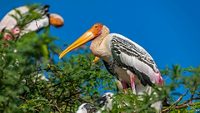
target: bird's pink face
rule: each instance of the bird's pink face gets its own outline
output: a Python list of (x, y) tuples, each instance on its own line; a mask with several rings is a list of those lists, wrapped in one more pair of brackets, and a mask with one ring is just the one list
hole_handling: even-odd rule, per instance
[(61, 58), (66, 54), (71, 51), (83, 45), (92, 40), (100, 35), (101, 35), (103, 27), (103, 25), (99, 23), (98, 23), (94, 25), (86, 32), (79, 38), (74, 42), (60, 54), (59, 58)]

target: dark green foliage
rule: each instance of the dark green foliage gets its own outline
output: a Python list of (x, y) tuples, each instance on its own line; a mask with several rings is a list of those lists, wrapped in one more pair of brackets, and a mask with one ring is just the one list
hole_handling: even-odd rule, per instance
[[(194, 112), (200, 109), (200, 67), (194, 68), (183, 68), (177, 65), (175, 65), (162, 71), (164, 77), (168, 82), (161, 88), (155, 88), (154, 92), (156, 92), (159, 96), (153, 94), (140, 96), (133, 95), (129, 89), (127, 95), (122, 92), (116, 92), (116, 86), (114, 81), (114, 77), (108, 74), (101, 62), (97, 64), (92, 63), (94, 56), (87, 52), (84, 52), (84, 54), (76, 55), (57, 61), (58, 54), (62, 51), (52, 42), (58, 38), (50, 36), (48, 28), (47, 28), (40, 34), (33, 32), (27, 34), (15, 41), (8, 41), (0, 40), (0, 113), (13, 113), (17, 112), (21, 113), (24, 112), (29, 113), (33, 112), (50, 113), (74, 113), (79, 105), (84, 102), (95, 103), (95, 100), (100, 96), (99, 93), (105, 90), (110, 90), (115, 91), (114, 102), (112, 113), (122, 112), (123, 111), (127, 113), (138, 112), (156, 112), (150, 106), (153, 102), (167, 98), (171, 106), (164, 106), (163, 112), (169, 111), (173, 113), (180, 112)], [(19, 20), (19, 26), (23, 26), (27, 22), (33, 19), (38, 16), (33, 16), (34, 18), (27, 18), (27, 20)], [(180, 87), (181, 86), (188, 90), (184, 93), (175, 90)], [(38, 15), (31, 12), (27, 15)], [(181, 99), (187, 95), (190, 98)], [(48, 79), (43, 79), (45, 75)]]
[[(33, 32), (23, 36), (22, 38), (15, 42), (12, 41), (8, 42), (1, 40), (1, 48), (0, 61), (1, 65), (0, 69), (1, 73), (0, 84), (0, 108), (1, 112), (23, 112), (56, 112), (71, 112), (76, 110), (77, 106), (83, 102), (92, 102), (95, 96), (99, 96), (98, 91), (99, 86), (103, 86), (108, 89), (115, 89), (115, 86), (112, 80), (113, 77), (108, 75), (105, 70), (102, 70), (102, 64), (95, 65), (91, 62), (94, 57), (90, 54), (85, 53), (84, 55), (74, 56), (57, 63), (52, 59), (56, 54), (52, 54), (49, 58), (49, 52), (58, 53), (54, 50), (59, 50), (52, 42), (55, 38), (48, 36), (45, 30), (44, 34), (38, 35)], [(46, 75), (49, 79), (42, 79)], [(48, 49), (46, 48), (55, 48), (53, 49)]]

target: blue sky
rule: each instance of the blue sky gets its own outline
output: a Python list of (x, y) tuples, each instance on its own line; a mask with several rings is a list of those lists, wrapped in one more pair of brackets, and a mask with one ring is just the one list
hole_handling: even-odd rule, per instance
[(35, 3), (48, 4), (50, 5), (50, 12), (55, 12), (61, 14), (65, 20), (65, 26), (59, 29), (51, 28), (51, 34), (60, 38), (60, 40), (61, 46), (64, 42), (71, 43), (96, 22), (100, 22), (104, 24), (110, 28), (111, 32), (119, 33), (127, 37), (136, 42), (142, 46), (152, 55), (154, 59), (157, 63), (158, 67), (163, 68), (167, 65), (170, 66), (173, 64), (179, 64), (184, 67), (191, 66), (199, 66), (200, 62), (200, 7), (200, 3), (196, 0), (191, 1), (185, 0), (164, 0), (158, 1), (150, 0), (122, 0), (70, 0), (40, 0), (0, 0), (0, 19), (9, 11), (13, 8), (21, 6), (27, 4)]

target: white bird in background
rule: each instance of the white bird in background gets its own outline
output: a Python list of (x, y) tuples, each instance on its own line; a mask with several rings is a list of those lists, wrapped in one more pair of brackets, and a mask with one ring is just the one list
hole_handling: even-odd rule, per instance
[[(152, 86), (155, 85), (163, 85), (163, 80), (161, 75), (156, 65), (156, 64), (150, 54), (142, 47), (136, 43), (127, 38), (126, 37), (116, 33), (111, 33), (110, 35), (109, 29), (104, 25), (97, 23), (99, 24), (96, 24), (73, 43), (60, 54), (59, 58), (61, 58), (66, 54), (72, 50), (73, 50), (81, 46), (90, 41), (92, 41), (90, 48), (93, 54), (96, 56), (95, 61), (97, 61), (99, 56), (102, 59), (107, 69), (111, 74), (116, 76), (119, 81), (121, 81), (124, 90), (130, 86), (133, 92), (133, 93), (139, 95), (144, 94), (144, 92), (151, 94), (153, 90)], [(162, 105), (161, 101), (160, 101), (155, 104), (151, 105), (159, 112), (161, 111)]]
[(113, 96), (114, 94), (110, 92), (105, 93), (103, 96), (102, 96), (96, 100), (97, 106), (93, 105), (89, 103), (84, 103), (80, 105), (76, 113), (101, 113), (102, 111), (106, 111), (108, 112), (112, 110), (112, 106)]
[(85, 103), (81, 104), (76, 112), (77, 113), (95, 113), (97, 109), (92, 105), (88, 103)]
[[(26, 24), (23, 28), (19, 28), (17, 20), (14, 18), (16, 17), (19, 18), (20, 20), (21, 14), (24, 15), (29, 14), (30, 6), (22, 6), (14, 9), (7, 13), (0, 22), (0, 33), (3, 33), (3, 39), (7, 40), (11, 40), (16, 37), (20, 37), (23, 35), (32, 31), (37, 31), (41, 29), (50, 25), (52, 25), (56, 27), (59, 27), (63, 25), (64, 24), (64, 20), (63, 19), (60, 15), (52, 13), (48, 14), (49, 6), (48, 5), (42, 6), (41, 6), (35, 9), (34, 11), (42, 15), (42, 17), (38, 19), (30, 21), (30, 22)], [(4, 31), (8, 31), (10, 32), (5, 32), (4, 34)], [(20, 12), (20, 14), (18, 13)], [(16, 16), (14, 17), (12, 16)]]
[[(60, 15), (53, 13), (48, 13), (49, 9), (49, 6), (47, 5), (43, 6), (39, 6), (33, 10), (35, 12), (42, 15), (41, 18), (36, 19), (29, 22), (22, 28), (19, 28), (18, 24), (18, 20), (15, 19), (18, 18), (20, 22), (21, 21), (24, 20), (21, 18), (25, 18), (22, 16), (26, 15), (30, 15), (30, 11), (31, 6), (22, 6), (14, 9), (7, 13), (0, 22), (0, 33), (3, 37), (3, 40), (13, 40), (17, 38), (19, 38), (25, 34), (34, 31), (38, 31), (43, 28), (48, 27), (46, 26), (52, 25), (56, 27), (62, 27), (60, 26), (64, 25), (64, 21), (62, 17)], [(44, 75), (45, 74), (39, 74), (37, 75), (36, 75), (34, 80), (32, 81), (34, 82), (37, 80), (49, 81), (48, 80)], [(16, 53), (17, 51), (15, 48), (14, 52)], [(16, 61), (17, 62), (18, 62), (17, 58)], [(25, 81), (24, 79), (23, 81)]]
[(103, 111), (107, 111), (108, 112), (112, 110), (112, 106), (113, 96), (114, 94), (111, 92), (106, 92), (108, 93), (105, 93), (102, 97), (97, 100), (98, 105), (99, 103), (100, 110), (97, 111), (97, 113), (101, 113)]

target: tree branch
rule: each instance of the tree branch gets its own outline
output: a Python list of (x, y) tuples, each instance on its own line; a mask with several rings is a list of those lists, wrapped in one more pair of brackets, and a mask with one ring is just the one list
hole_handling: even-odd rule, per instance
[(170, 109), (174, 106), (175, 109), (180, 109), (190, 107), (188, 106), (200, 105), (200, 103), (192, 103), (193, 100), (199, 100), (200, 98), (200, 97), (194, 97), (194, 95), (191, 95), (191, 98), (183, 103), (184, 104), (177, 105), (187, 93), (188, 91), (187, 92), (179, 97), (176, 102), (175, 102), (169, 107), (163, 110), (162, 109), (162, 113), (164, 113), (170, 111)]

